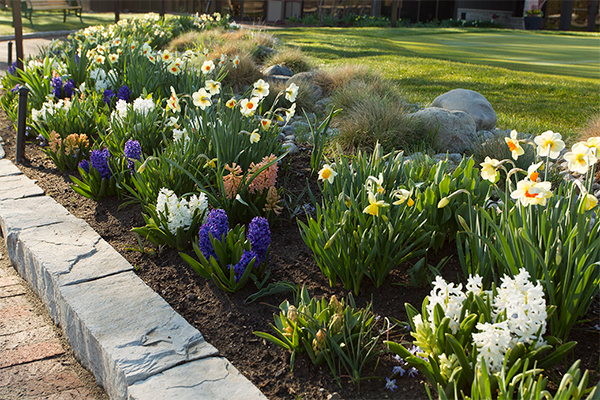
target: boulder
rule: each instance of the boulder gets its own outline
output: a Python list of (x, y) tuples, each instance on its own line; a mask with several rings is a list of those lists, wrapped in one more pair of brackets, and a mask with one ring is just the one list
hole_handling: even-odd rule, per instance
[(497, 116), (491, 104), (484, 96), (477, 92), (465, 89), (454, 89), (437, 97), (432, 103), (430, 107), (436, 107), (448, 110), (458, 111), (462, 111), (470, 115), (476, 123), (476, 130), (492, 130), (495, 126), (497, 120)]
[(267, 83), (272, 84), (276, 84), (280, 82), (284, 84), (288, 83), (287, 82), (290, 78), (289, 76), (281, 75), (268, 75), (270, 76), (265, 76), (264, 79)]
[(433, 146), (436, 151), (440, 152), (459, 153), (470, 152), (477, 141), (475, 120), (468, 114), (461, 111), (452, 111), (434, 107), (430, 107), (409, 115), (415, 123), (418, 131), (422, 135), (426, 137), (433, 136)]
[(315, 71), (304, 72), (298, 73), (292, 76), (288, 81), (288, 85), (293, 83), (300, 87), (304, 86), (305, 90), (315, 99), (315, 101), (323, 97), (323, 91), (321, 87), (314, 83), (314, 79), (318, 73)]
[(262, 73), (263, 73), (264, 76), (269, 76), (273, 75), (286, 76), (290, 77), (294, 75), (294, 73), (288, 68), (287, 67), (276, 64), (264, 69)]

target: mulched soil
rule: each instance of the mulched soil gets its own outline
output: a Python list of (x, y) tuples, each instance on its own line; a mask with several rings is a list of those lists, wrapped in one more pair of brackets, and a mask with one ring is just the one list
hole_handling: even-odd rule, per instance
[[(397, 378), (398, 389), (394, 392), (384, 389), (385, 379), (397, 363), (388, 352), (381, 355), (377, 364), (368, 366), (362, 376), (375, 377), (363, 381), (359, 388), (350, 384), (343, 378), (341, 388), (334, 380), (327, 366), (314, 366), (305, 354), (297, 357), (293, 371), (289, 370), (289, 353), (255, 336), (254, 331), (272, 332), (273, 314), (286, 295), (268, 296), (250, 304), (245, 302), (246, 298), (257, 291), (251, 282), (237, 294), (229, 294), (219, 289), (213, 282), (202, 279), (188, 266), (174, 250), (167, 249), (156, 255), (127, 250), (138, 246), (136, 236), (129, 230), (144, 224), (140, 206), (130, 205), (119, 209), (120, 202), (115, 198), (104, 199), (98, 202), (80, 196), (71, 189), (69, 176), (76, 173), (60, 173), (35, 143), (27, 143), (26, 160), (19, 167), (27, 176), (38, 181), (38, 185), (76, 216), (82, 218), (134, 266), (137, 274), (191, 324), (201, 331), (207, 341), (213, 345), (267, 396), (272, 399), (296, 398), (325, 399), (336, 391), (342, 399), (427, 399), (422, 376)], [(270, 281), (287, 281), (305, 285), (312, 295), (331, 297), (334, 293), (340, 298), (348, 294), (340, 287), (330, 288), (326, 277), (321, 273), (308, 248), (301, 239), (296, 221), (285, 216), (272, 225), (272, 238), (270, 267), (272, 271)], [(403, 265), (392, 272), (382, 287), (376, 288), (365, 277), (360, 295), (356, 297), (357, 305), (364, 306), (372, 300), (374, 314), (406, 321), (404, 303), (410, 303), (419, 309), (430, 289), (429, 284), (419, 288), (406, 285), (410, 280), (407, 273), (409, 265)], [(596, 370), (600, 354), (600, 333), (593, 326), (600, 323), (600, 304), (597, 298), (588, 314), (589, 321), (573, 329), (572, 339), (579, 342), (569, 362), (580, 358), (585, 369)], [(314, 177), (310, 177), (310, 152), (305, 150), (285, 161), (290, 167), (281, 167), (278, 182), (284, 182), (287, 190), (297, 195), (301, 193), (308, 179), (314, 191), (318, 191)], [(429, 264), (436, 265), (443, 256), (452, 255), (451, 260), (441, 273), (445, 279), (455, 281), (462, 275), (454, 243), (449, 243), (437, 253), (428, 254)], [(7, 157), (14, 160), (15, 134), (12, 124), (2, 112), (0, 118), (0, 136), (4, 138)], [(389, 339), (396, 341), (411, 340), (404, 330), (396, 328), (389, 335)], [(598, 371), (592, 375), (592, 382), (598, 382)], [(555, 374), (560, 378), (562, 367)]]

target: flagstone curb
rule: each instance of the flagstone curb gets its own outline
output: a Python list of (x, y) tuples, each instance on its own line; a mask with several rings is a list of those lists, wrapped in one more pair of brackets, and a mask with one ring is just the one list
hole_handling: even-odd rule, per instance
[(48, 196), (7, 159), (0, 159), (0, 225), (11, 261), (44, 303), (54, 321), (61, 326), (75, 353), (85, 367), (90, 370), (112, 399), (157, 399), (161, 398), (196, 399), (265, 399), (267, 398), (226, 359), (219, 356), (218, 350), (204, 340), (202, 334), (177, 313), (133, 272), (133, 267), (85, 222), (75, 217)]

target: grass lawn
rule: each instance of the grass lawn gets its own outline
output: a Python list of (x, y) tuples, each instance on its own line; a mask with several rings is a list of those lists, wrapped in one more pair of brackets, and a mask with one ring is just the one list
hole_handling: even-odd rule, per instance
[(271, 31), (287, 44), (299, 46), (307, 53), (326, 67), (349, 63), (367, 65), (394, 80), (405, 90), (407, 100), (426, 105), (440, 94), (455, 88), (471, 89), (481, 93), (491, 102), (498, 116), (498, 127), (537, 134), (550, 129), (572, 139), (591, 115), (600, 112), (600, 34), (561, 34), (546, 32), (470, 29), (302, 28)]
[[(32, 18), (35, 29), (32, 28), (29, 20), (22, 16), (23, 33), (40, 32), (66, 30), (76, 30), (95, 25), (101, 25), (114, 23), (115, 13), (82, 13), (83, 25), (79, 18), (72, 14), (67, 17), (66, 22), (63, 22), (63, 11), (47, 11), (49, 12), (33, 11)], [(12, 10), (2, 10), (0, 13), (0, 35), (13, 35), (14, 33)], [(143, 14), (125, 14), (121, 13), (119, 19), (125, 19), (143, 16)]]

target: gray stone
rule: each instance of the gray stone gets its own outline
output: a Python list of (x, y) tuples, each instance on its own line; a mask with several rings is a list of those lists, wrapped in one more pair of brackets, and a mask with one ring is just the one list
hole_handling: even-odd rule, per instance
[(309, 71), (305, 72), (298, 73), (293, 76), (288, 80), (288, 84), (293, 83), (300, 87), (300, 90), (305, 90), (316, 100), (317, 100), (323, 97), (323, 91), (320, 86), (319, 86), (314, 83), (314, 79), (318, 73), (315, 71)]
[[(48, 196), (33, 197), (18, 199), (9, 199), (0, 201), (0, 227), (3, 231), (6, 240), (11, 235), (19, 234), (17, 233), (25, 228), (39, 227), (63, 222), (70, 213), (52, 198)], [(40, 210), (45, 210), (41, 214)]]
[(278, 53), (278, 51), (272, 48), (262, 45), (257, 45), (257, 47), (255, 51), (255, 55), (257, 59), (262, 60), (274, 54)]
[(292, 126), (288, 125), (283, 129), (283, 133), (287, 136), (288, 135), (290, 135), (294, 133), (294, 130)]
[(6, 159), (0, 159), (0, 177), (6, 176), (17, 175), (21, 175), (22, 173), (10, 160)]
[(295, 121), (290, 125), (294, 132), (297, 133), (305, 133), (310, 132), (310, 126), (307, 122), (301, 121)]
[[(44, 193), (42, 189), (38, 187), (35, 183), (24, 175), (9, 175), (7, 176), (0, 176), (0, 201), (10, 199), (15, 199), (43, 195)], [(1, 161), (7, 161), (5, 160), (0, 160)]]
[(290, 142), (294, 142), (296, 139), (295, 135), (291, 134), (293, 135), (289, 135), (285, 137), (285, 140)]
[(418, 131), (421, 135), (433, 137), (433, 145), (435, 150), (439, 152), (464, 153), (473, 149), (477, 139), (475, 122), (467, 113), (460, 111), (452, 111), (439, 108), (431, 107), (410, 115), (415, 123)]
[(271, 76), (275, 75), (291, 77), (295, 74), (288, 68), (287, 67), (276, 64), (264, 69), (262, 72), (264, 76)]
[(484, 96), (477, 92), (465, 89), (454, 89), (437, 97), (432, 103), (430, 107), (437, 107), (448, 110), (458, 111), (462, 111), (470, 115), (476, 123), (476, 130), (490, 130), (494, 128), (497, 120), (496, 114), (491, 104)]
[(264, 77), (265, 81), (270, 84), (274, 84), (281, 83), (286, 84), (290, 78), (289, 76), (277, 75), (271, 75), (269, 76)]
[(265, 400), (265, 396), (253, 385), (232, 365), (225, 358), (213, 357), (183, 364), (154, 376), (144, 381), (137, 382), (129, 387), (129, 400), (156, 399), (202, 400), (234, 399)]
[(294, 143), (290, 142), (285, 142), (282, 146), (284, 151), (288, 151), (290, 155), (295, 154), (299, 152), (299, 148)]
[(324, 116), (328, 115), (331, 110), (333, 102), (330, 98), (326, 97), (317, 101), (314, 106), (315, 111), (320, 115)]
[(0, 144), (0, 159), (3, 159), (5, 156), (6, 155), (1, 143)]

